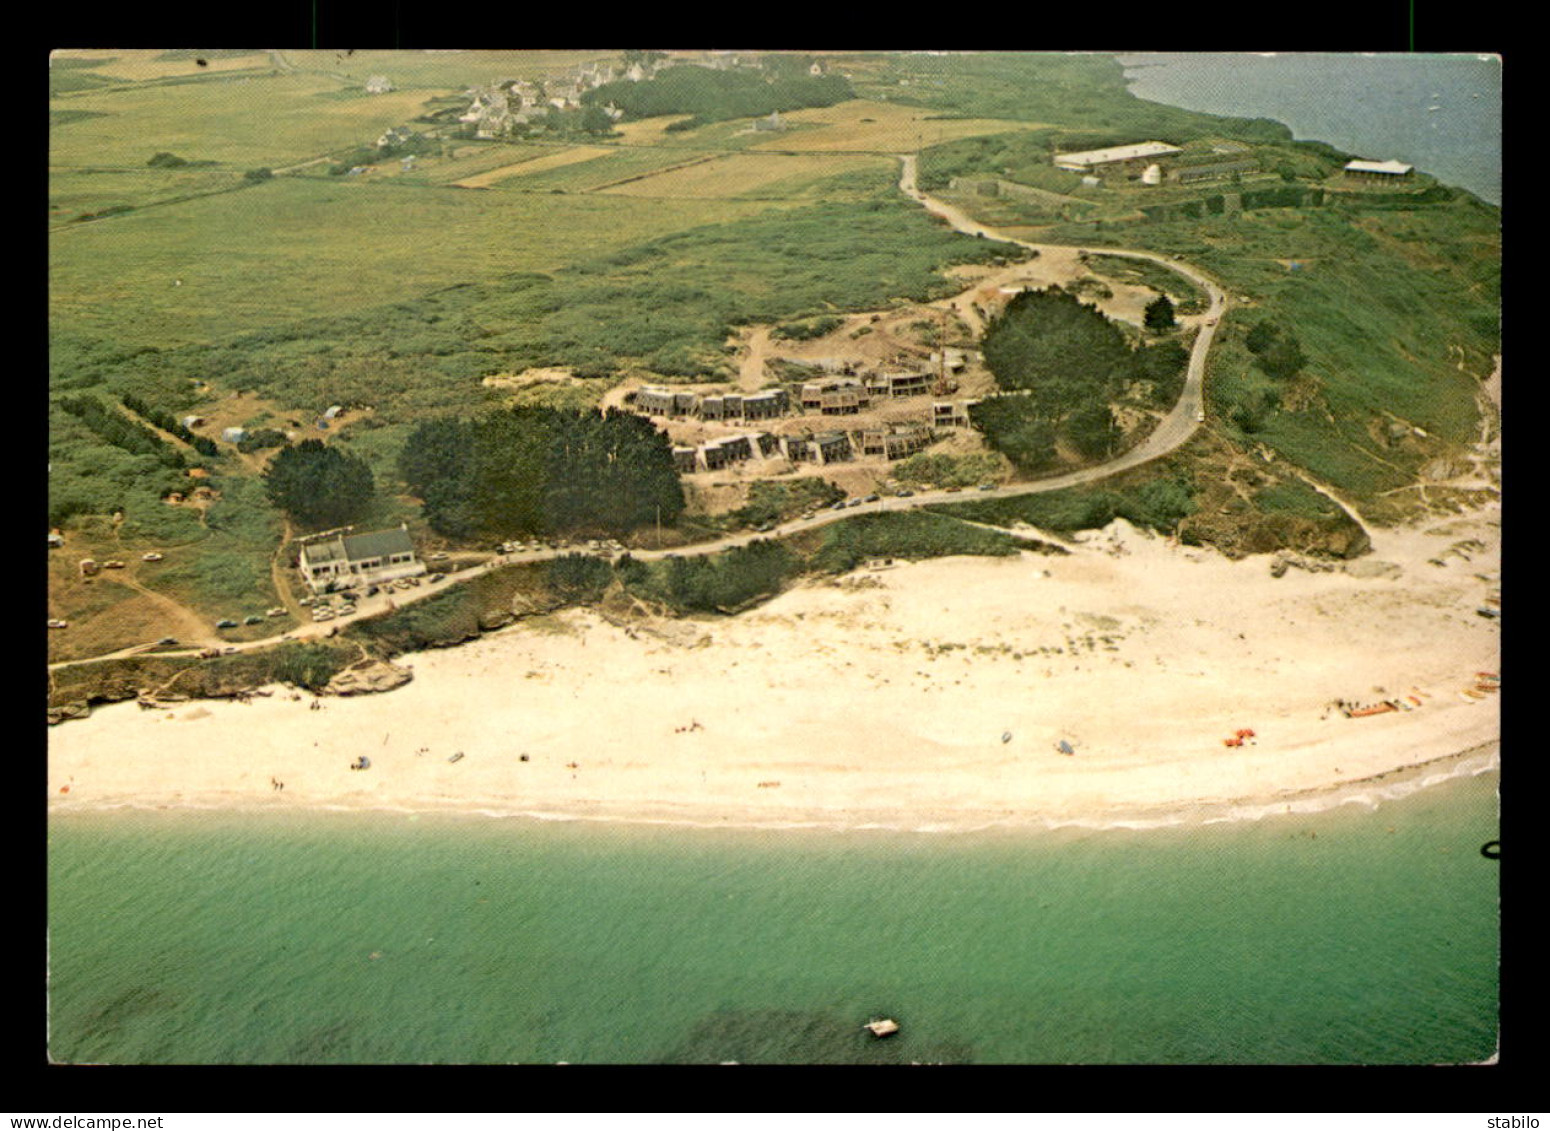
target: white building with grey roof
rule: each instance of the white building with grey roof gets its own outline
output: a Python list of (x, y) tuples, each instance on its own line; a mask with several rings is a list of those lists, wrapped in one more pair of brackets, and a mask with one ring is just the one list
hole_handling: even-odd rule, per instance
[(405, 526), (392, 529), (361, 533), (342, 532), (305, 543), (300, 548), (299, 568), (309, 588), (316, 593), (384, 582), (425, 573), (427, 567), (419, 559)]

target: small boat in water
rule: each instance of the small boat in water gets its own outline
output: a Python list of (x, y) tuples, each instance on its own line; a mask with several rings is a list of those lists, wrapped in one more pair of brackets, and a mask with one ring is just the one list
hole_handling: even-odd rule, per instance
[(862, 1027), (872, 1033), (874, 1037), (881, 1038), (898, 1033), (900, 1029), (899, 1023), (892, 1019), (877, 1019), (866, 1024)]

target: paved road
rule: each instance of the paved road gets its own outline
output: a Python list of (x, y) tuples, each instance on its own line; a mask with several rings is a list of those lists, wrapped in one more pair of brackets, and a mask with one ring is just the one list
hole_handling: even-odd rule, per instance
[[(1097, 481), (1166, 455), (1185, 443), (1200, 426), (1206, 358), (1227, 303), (1225, 292), (1216, 282), (1192, 266), (1157, 253), (1107, 247), (1073, 248), (1068, 245), (1042, 245), (1015, 239), (969, 218), (961, 211), (920, 191), (916, 185), (917, 161), (913, 154), (901, 155), (900, 190), (961, 232), (1039, 251), (1074, 251), (1152, 261), (1184, 275), (1209, 295), (1209, 308), (1204, 314), (1184, 320), (1198, 324), (1198, 333), (1192, 348), (1184, 389), (1177, 404), (1140, 445), (1108, 462), (1055, 477), (967, 492), (941, 491), (918, 493), (909, 497), (884, 497), (788, 522), (765, 532), (746, 532), (673, 550), (631, 550), (632, 557), (648, 561), (669, 557), (711, 554), (760, 539), (783, 537), (867, 513), (901, 511), (939, 503), (1014, 497), (1052, 491)], [(571, 548), (505, 555), (447, 575), (442, 582), (380, 595), (357, 603), (357, 613), (320, 623), (306, 623), (281, 636), (225, 646), (238, 652), (269, 646), (282, 640), (304, 640), (330, 636), (347, 625), (426, 598), (503, 565), (541, 561), (578, 550)], [(50, 670), (112, 658), (102, 656), (50, 665)], [(190, 650), (165, 655), (196, 655)], [(142, 650), (138, 648), (112, 654), (116, 656)]]

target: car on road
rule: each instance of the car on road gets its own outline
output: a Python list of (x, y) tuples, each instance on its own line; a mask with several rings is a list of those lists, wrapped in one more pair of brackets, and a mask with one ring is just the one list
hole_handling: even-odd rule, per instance
[(330, 620), (335, 616), (334, 610), (328, 606), (318, 606), (313, 609), (313, 619), (318, 622)]
[(271, 618), (281, 617), (286, 615), (286, 609), (283, 607), (275, 607), (268, 609), (266, 615)]
[(449, 555), (444, 552), (436, 552), (428, 555), (428, 560), (435, 561), (443, 561), (447, 560)]
[(1197, 423), (1204, 423), (1206, 419), (1206, 415), (1204, 410), (1198, 410), (1196, 414), (1196, 419)]
[(896, 497), (903, 498), (913, 497), (914, 493), (912, 490), (906, 489), (902, 489), (896, 492)]
[(148, 552), (142, 555), (142, 561), (147, 562), (158, 562), (164, 559), (162, 553), (154, 552)]
[(863, 500), (866, 503), (871, 503), (880, 501), (880, 496), (877, 494), (871, 494)]
[(222, 651), (218, 648), (212, 647), (207, 647), (199, 651), (199, 658), (212, 658), (220, 655)]
[(179, 641), (175, 637), (167, 636), (156, 641), (157, 646), (169, 647), (178, 645)]
[(996, 488), (996, 483), (981, 483), (978, 489), (982, 491), (990, 491)]

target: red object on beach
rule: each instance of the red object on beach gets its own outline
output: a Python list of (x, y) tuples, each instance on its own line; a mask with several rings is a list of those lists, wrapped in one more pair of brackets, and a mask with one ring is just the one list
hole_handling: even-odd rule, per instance
[(1240, 739), (1245, 738), (1250, 738), (1255, 737), (1255, 732), (1249, 728), (1238, 729), (1235, 736)]
[(69, 792), (70, 787), (67, 785), (60, 787), (60, 793), (64, 794)]
[(1224, 739), (1224, 745), (1228, 747), (1241, 747), (1243, 743), (1242, 737), (1234, 737)]

